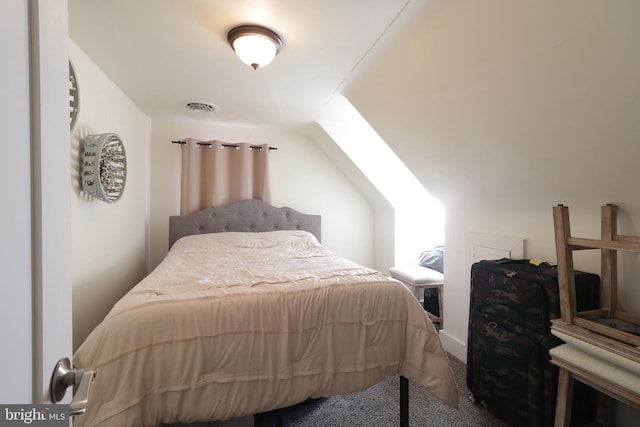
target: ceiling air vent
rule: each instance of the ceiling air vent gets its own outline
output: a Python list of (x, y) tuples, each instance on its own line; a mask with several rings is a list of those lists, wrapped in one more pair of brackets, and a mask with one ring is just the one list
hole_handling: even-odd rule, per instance
[(186, 108), (190, 110), (203, 113), (207, 113), (216, 111), (219, 107), (214, 104), (205, 102), (190, 102), (186, 104)]

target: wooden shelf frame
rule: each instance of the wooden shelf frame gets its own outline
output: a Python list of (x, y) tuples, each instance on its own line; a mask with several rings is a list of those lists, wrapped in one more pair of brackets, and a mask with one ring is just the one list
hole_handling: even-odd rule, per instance
[[(598, 337), (603, 336), (602, 341), (596, 344), (606, 348), (615, 347), (615, 352), (640, 361), (640, 336), (596, 322), (596, 319), (607, 318), (640, 325), (640, 316), (622, 311), (617, 309), (617, 283), (618, 251), (640, 253), (640, 236), (621, 235), (617, 233), (617, 206), (609, 204), (601, 207), (601, 240), (571, 237), (568, 206), (559, 205), (554, 207), (553, 212), (558, 269), (558, 277), (561, 311), (561, 319), (553, 324), (567, 332), (568, 328), (574, 336), (582, 335), (590, 342), (598, 342)], [(601, 298), (600, 309), (577, 313), (576, 304), (573, 256), (573, 251), (595, 249), (601, 250)]]
[[(594, 321), (598, 319), (610, 319), (614, 322), (621, 321), (640, 325), (640, 316), (617, 310), (618, 251), (640, 253), (640, 236), (621, 235), (617, 233), (617, 206), (609, 204), (601, 207), (601, 239), (585, 239), (571, 236), (568, 207), (560, 205), (554, 207), (553, 212), (558, 271), (558, 278), (561, 318), (552, 320), (552, 331), (563, 333), (602, 350), (625, 358), (636, 363), (640, 363), (640, 336)], [(556, 410), (554, 425), (558, 427), (569, 427), (571, 419), (571, 404), (573, 397), (573, 380), (577, 379), (612, 398), (640, 409), (640, 395), (619, 385), (596, 372), (590, 372), (582, 368), (578, 359), (575, 363), (552, 356), (550, 362), (559, 368)], [(573, 256), (573, 251), (595, 249), (601, 250), (601, 269), (600, 308), (588, 311), (577, 312)], [(611, 425), (611, 410), (608, 404), (609, 410), (605, 411), (605, 425)]]

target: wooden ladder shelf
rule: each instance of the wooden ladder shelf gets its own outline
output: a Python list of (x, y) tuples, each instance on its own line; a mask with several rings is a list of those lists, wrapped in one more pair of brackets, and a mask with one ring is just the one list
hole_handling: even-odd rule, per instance
[[(602, 206), (601, 239), (585, 239), (571, 236), (568, 210), (566, 206), (559, 205), (553, 208), (554, 227), (557, 256), (561, 318), (552, 320), (552, 332), (568, 343), (550, 349), (551, 363), (559, 368), (555, 423), (556, 427), (570, 426), (573, 380), (577, 379), (610, 397), (640, 409), (640, 337), (639, 332), (640, 316), (619, 310), (617, 306), (617, 255), (619, 251), (640, 253), (640, 237), (617, 234), (617, 207), (613, 205)], [(573, 256), (575, 250), (597, 249), (601, 251), (601, 295), (600, 308), (588, 311), (577, 312)], [(609, 407), (605, 414), (605, 426), (611, 425), (611, 419), (606, 417), (612, 412)]]
[[(561, 311), (561, 319), (554, 320), (552, 328), (612, 352), (640, 363), (640, 335), (631, 331), (637, 331), (640, 327), (640, 316), (618, 310), (617, 305), (617, 252), (622, 251), (640, 253), (640, 236), (621, 235), (617, 233), (617, 205), (606, 205), (602, 207), (601, 240), (571, 237), (568, 206), (554, 206), (553, 211), (558, 267), (558, 275)], [(573, 250), (601, 249), (601, 305), (599, 309), (577, 313), (576, 308), (576, 300), (573, 258)]]

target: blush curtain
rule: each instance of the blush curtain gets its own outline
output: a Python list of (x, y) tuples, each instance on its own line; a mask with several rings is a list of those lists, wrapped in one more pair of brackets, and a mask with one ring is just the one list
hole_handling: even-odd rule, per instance
[(269, 171), (269, 146), (265, 144), (261, 145), (254, 145), (246, 143), (228, 143), (220, 141), (201, 141), (189, 138), (181, 143), (182, 159), (181, 188), (181, 204), (180, 211), (181, 215), (192, 213), (210, 206), (224, 206), (236, 201), (244, 199), (258, 199), (270, 203), (271, 199)]

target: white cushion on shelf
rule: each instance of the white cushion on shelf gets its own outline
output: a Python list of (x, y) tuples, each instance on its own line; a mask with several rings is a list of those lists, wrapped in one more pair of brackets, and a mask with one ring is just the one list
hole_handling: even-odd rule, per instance
[[(595, 356), (572, 344), (562, 344), (550, 350), (550, 354), (555, 359), (569, 363), (606, 380), (619, 386), (624, 389), (640, 395), (640, 374), (622, 367), (606, 359)], [(605, 352), (610, 356), (610, 352)]]
[(400, 266), (395, 266), (390, 269), (391, 276), (406, 283), (414, 285), (439, 284), (443, 283), (444, 275), (437, 271), (418, 265), (404, 265)]
[(635, 374), (640, 375), (640, 364), (634, 361), (597, 346), (565, 333), (552, 329), (552, 334), (581, 351), (606, 362), (620, 367)]

